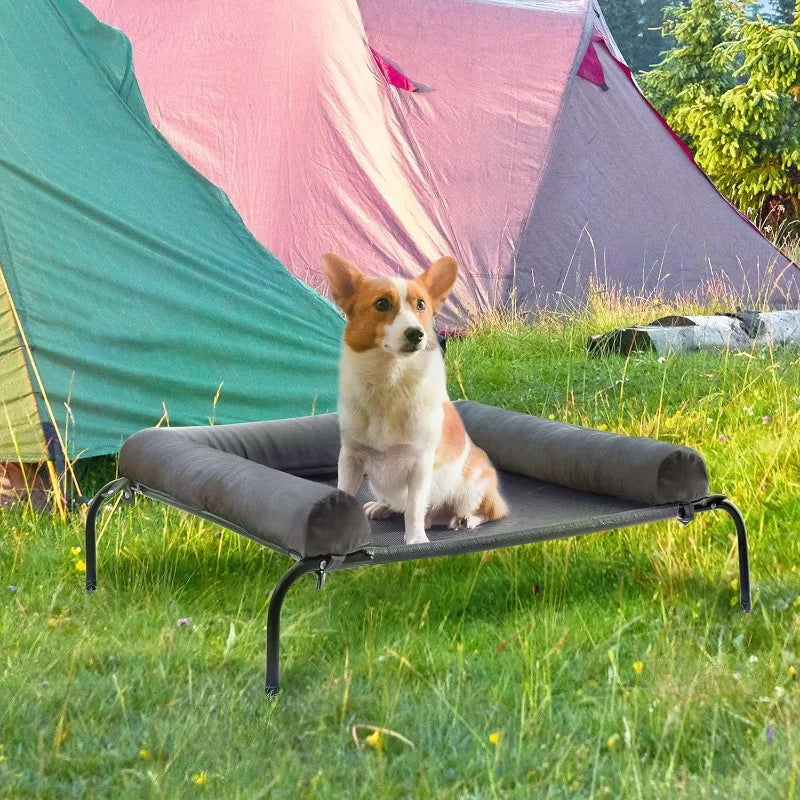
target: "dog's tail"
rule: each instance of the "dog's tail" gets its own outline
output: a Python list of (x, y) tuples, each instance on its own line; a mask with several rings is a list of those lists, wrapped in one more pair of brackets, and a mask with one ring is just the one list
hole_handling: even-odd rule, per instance
[(488, 521), (492, 521), (501, 519), (509, 514), (509, 509), (505, 501), (495, 486), (486, 493), (476, 514), (482, 516)]

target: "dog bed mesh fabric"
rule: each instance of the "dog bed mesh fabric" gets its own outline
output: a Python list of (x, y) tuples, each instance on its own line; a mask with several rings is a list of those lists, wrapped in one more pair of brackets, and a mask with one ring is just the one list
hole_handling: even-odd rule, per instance
[[(376, 562), (406, 560), (470, 552), (571, 536), (675, 518), (679, 509), (676, 503), (652, 506), (639, 502), (547, 484), (526, 476), (500, 471), (499, 475), (502, 494), (511, 509), (509, 515), (501, 520), (485, 523), (471, 530), (452, 530), (440, 525), (427, 530), (429, 543), (404, 545), (404, 519), (397, 513), (384, 520), (372, 520), (368, 548), (371, 559)], [(366, 484), (358, 494), (359, 501), (364, 502), (373, 498)]]

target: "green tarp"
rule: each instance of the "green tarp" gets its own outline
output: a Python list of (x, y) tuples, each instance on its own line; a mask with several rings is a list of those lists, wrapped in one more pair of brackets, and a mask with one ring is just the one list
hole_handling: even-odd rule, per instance
[[(0, 29), (0, 262), (9, 294), (0, 305), (0, 405), (30, 440), (31, 392), (42, 424), (55, 421), (71, 457), (113, 453), (128, 434), (164, 419), (171, 424), (207, 424), (284, 417), (332, 410), (335, 406), (336, 364), (342, 321), (333, 306), (295, 278), (250, 235), (225, 195), (185, 163), (150, 124), (132, 69), (130, 44), (120, 32), (100, 24), (77, 0), (5, 0)], [(10, 434), (0, 436), (0, 459), (17, 459)], [(31, 351), (24, 352), (20, 329), (12, 327), (11, 303), (16, 310)], [(42, 452), (35, 440), (29, 452)]]

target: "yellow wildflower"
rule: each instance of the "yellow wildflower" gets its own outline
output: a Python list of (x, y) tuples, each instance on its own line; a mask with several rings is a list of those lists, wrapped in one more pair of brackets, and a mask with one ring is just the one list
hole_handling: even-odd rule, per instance
[(73, 557), (77, 557), (81, 552), (81, 547), (71, 547), (71, 554)]
[(640, 675), (643, 671), (644, 665), (642, 661), (635, 661), (632, 666), (633, 670), (636, 675)]
[(500, 741), (501, 737), (500, 732), (494, 731), (489, 736), (489, 743), (493, 745), (498, 745)]
[(383, 734), (380, 729), (376, 729), (373, 733), (369, 734), (365, 739), (366, 744), (371, 747), (379, 751), (383, 750), (382, 749), (383, 738)]
[(86, 564), (84, 560), (80, 559), (75, 562), (75, 570), (81, 573), (86, 573)]
[(796, 678), (797, 674), (797, 670), (795, 666), (794, 665), (790, 665), (787, 670), (789, 677), (793, 679)]
[(209, 783), (209, 776), (207, 772), (203, 771), (196, 774), (192, 777), (192, 781), (195, 785), (200, 787), (205, 786)]
[(145, 748), (143, 748), (139, 750), (139, 757), (143, 759), (145, 759), (149, 758), (150, 754), (149, 750)]
[(620, 738), (619, 734), (615, 733), (607, 739), (607, 746), (609, 750), (614, 749), (618, 743)]

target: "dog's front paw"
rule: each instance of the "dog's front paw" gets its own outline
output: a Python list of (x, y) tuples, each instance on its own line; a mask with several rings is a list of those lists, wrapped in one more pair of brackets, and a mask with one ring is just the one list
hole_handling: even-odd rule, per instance
[(392, 511), (389, 505), (379, 501), (368, 501), (363, 505), (363, 510), (368, 519), (386, 519), (391, 515)]
[(453, 516), (448, 525), (449, 528), (454, 530), (467, 529), (473, 529), (484, 522), (485, 522), (485, 517), (471, 514), (461, 517)]
[(406, 545), (426, 543), (430, 542), (428, 538), (424, 531), (420, 531), (418, 532), (406, 533), (404, 540)]

